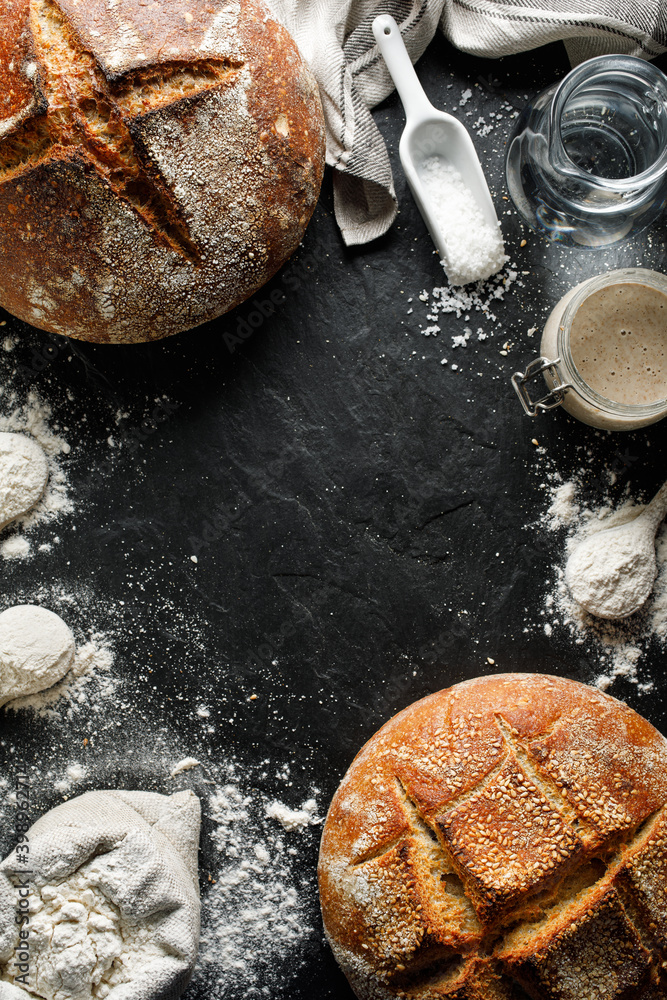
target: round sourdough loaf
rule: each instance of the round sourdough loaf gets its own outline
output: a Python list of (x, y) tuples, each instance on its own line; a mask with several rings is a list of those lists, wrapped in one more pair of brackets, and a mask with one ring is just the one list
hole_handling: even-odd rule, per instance
[(289, 34), (272, 18), (262, 0), (4, 0), (0, 5), (0, 303), (13, 314), (42, 329), (86, 340), (123, 343), (156, 339), (196, 326), (238, 305), (269, 279), (297, 247), (317, 201), (324, 165), (324, 124), (317, 86)]
[(664, 968), (667, 946), (667, 742), (648, 722), (617, 700), (578, 683), (544, 675), (508, 674), (465, 682), (414, 703), (383, 726), (358, 754), (333, 799), (324, 829), (318, 872), (325, 929), (336, 957), (361, 1000), (386, 1000), (397, 997), (419, 1000), (647, 1000), (667, 996)]

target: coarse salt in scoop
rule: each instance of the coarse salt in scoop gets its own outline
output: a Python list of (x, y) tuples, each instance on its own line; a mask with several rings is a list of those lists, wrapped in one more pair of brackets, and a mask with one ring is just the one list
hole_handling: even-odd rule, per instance
[(406, 124), (399, 146), (400, 159), (413, 195), (439, 253), (450, 284), (461, 285), (488, 278), (499, 270), (507, 260), (501, 230), (485, 177), (473, 143), (464, 125), (454, 117), (433, 107), (421, 87), (394, 19), (388, 15), (380, 15), (373, 21), (373, 33), (401, 98), (406, 114)]

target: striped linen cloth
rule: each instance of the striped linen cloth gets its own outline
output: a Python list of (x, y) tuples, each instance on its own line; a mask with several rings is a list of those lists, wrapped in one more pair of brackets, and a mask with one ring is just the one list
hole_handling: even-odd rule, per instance
[(291, 32), (319, 82), (327, 128), (327, 163), (334, 168), (334, 202), (337, 221), (346, 245), (363, 244), (385, 233), (397, 215), (397, 204), (390, 162), (384, 142), (369, 110), (388, 96), (394, 86), (372, 35), (371, 24), (377, 13), (390, 13), (397, 21), (412, 61), (417, 62), (439, 27), (456, 47), (473, 55), (493, 58), (524, 51), (561, 39), (565, 41), (572, 65), (596, 55), (615, 52), (649, 59), (667, 51), (667, 0), (543, 0), (454, 0), (292, 0), (269, 0), (276, 16)]

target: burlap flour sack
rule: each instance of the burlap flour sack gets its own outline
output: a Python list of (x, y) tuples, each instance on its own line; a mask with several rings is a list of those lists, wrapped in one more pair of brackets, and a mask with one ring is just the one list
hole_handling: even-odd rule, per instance
[(15, 849), (0, 865), (0, 977), (0, 1000), (25, 1000), (32, 996), (55, 1000), (88, 1000), (105, 996), (113, 1000), (173, 1000), (180, 995), (189, 981), (199, 948), (199, 896), (197, 874), (200, 807), (197, 797), (187, 790), (167, 797), (156, 793), (106, 790), (86, 793), (59, 806), (42, 816), (28, 831), (28, 854)]

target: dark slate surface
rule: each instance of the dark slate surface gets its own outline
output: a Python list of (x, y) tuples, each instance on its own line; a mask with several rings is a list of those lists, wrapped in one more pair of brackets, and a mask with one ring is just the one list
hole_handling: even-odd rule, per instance
[[(368, 247), (345, 250), (333, 220), (330, 176), (303, 245), (290, 263), (257, 298), (261, 304), (277, 288), (286, 299), (232, 354), (224, 342), (257, 308), (250, 303), (209, 326), (154, 345), (122, 348), (74, 344), (30, 330), (10, 317), (7, 330), (23, 339), (11, 358), (25, 368), (14, 384), (21, 394), (32, 388), (50, 401), (74, 448), (68, 467), (77, 511), (55, 528), (63, 541), (52, 553), (2, 565), (2, 605), (42, 599), (58, 589), (79, 595), (66, 616), (80, 637), (88, 627), (112, 628), (125, 689), (116, 717), (72, 724), (10, 714), (2, 723), (0, 762), (9, 779), (22, 760), (36, 778), (35, 812), (62, 798), (39, 774), (76, 756), (89, 770), (80, 790), (114, 784), (170, 791), (164, 763), (187, 753), (214, 762), (234, 758), (254, 788), (286, 798), (286, 788), (272, 776), (285, 761), (292, 764), (291, 804), (300, 803), (315, 783), (323, 810), (359, 746), (394, 712), (433, 690), (489, 670), (538, 670), (590, 681), (596, 673), (595, 652), (557, 631), (547, 639), (538, 618), (563, 542), (533, 523), (545, 507), (543, 461), (530, 441), (535, 435), (565, 479), (588, 449), (592, 493), (602, 467), (616, 462), (619, 497), (629, 481), (640, 496), (652, 492), (664, 478), (664, 424), (630, 435), (599, 434), (558, 411), (533, 423), (522, 414), (508, 376), (536, 352), (540, 338), (526, 338), (568, 286), (607, 267), (639, 263), (665, 270), (663, 229), (607, 252), (578, 252), (548, 245), (522, 227), (514, 214), (501, 215), (507, 246), (522, 279), (495, 311), (503, 327), (484, 343), (473, 341), (458, 358), (449, 339), (467, 326), (493, 328), (477, 316), (444, 318), (439, 338), (423, 338), (418, 324), (428, 325), (418, 293), (442, 283), (442, 273), (397, 163), (402, 111), (393, 97), (375, 112), (393, 156), (401, 213), (390, 234)], [(418, 68), (432, 102), (471, 123), (510, 102), (515, 108), (568, 69), (561, 45), (495, 62), (472, 59), (436, 39)], [(190, 987), (188, 1000), (261, 996), (299, 998), (352, 996), (318, 933), (267, 976), (265, 989)], [(651, 648), (641, 667), (658, 685), (651, 698), (620, 682), (612, 690), (664, 728), (662, 657)], [(506, 213), (501, 157), (511, 118), (502, 109), (500, 123), (487, 138), (475, 137), (499, 210)], [(299, 878), (304, 878), (312, 921), (318, 912), (314, 880), (318, 833), (297, 834)], [(215, 732), (206, 734), (193, 713), (198, 699), (212, 706)], [(202, 844), (202, 885), (214, 873), (206, 822)], [(181, 784), (207, 791), (198, 771)], [(474, 96), (462, 110), (457, 104), (466, 85)], [(458, 373), (440, 364), (442, 356), (461, 363)], [(514, 343), (508, 357), (498, 353), (505, 338)], [(109, 433), (123, 446), (111, 450)]]

